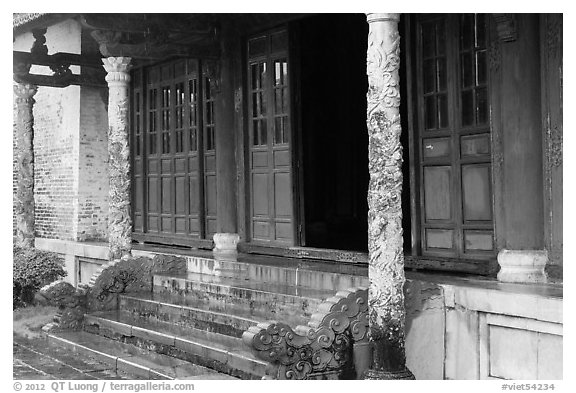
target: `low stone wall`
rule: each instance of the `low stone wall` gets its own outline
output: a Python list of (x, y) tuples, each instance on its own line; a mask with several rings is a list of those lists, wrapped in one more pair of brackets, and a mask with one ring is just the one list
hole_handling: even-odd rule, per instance
[(563, 329), (562, 286), (542, 286), (536, 287), (524, 284), (506, 284), (493, 281), (449, 278), (419, 273), (409, 274), (405, 288), (406, 300), (406, 348), (407, 364), (417, 379), (452, 379), (456, 380), (481, 379), (562, 379)]

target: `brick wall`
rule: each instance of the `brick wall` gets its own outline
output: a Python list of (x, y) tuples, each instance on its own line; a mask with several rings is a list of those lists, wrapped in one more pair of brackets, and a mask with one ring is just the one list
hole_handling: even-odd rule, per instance
[(101, 89), (83, 87), (80, 96), (80, 131), (79, 154), (79, 166), (77, 228), (77, 240), (103, 240), (107, 238), (108, 190), (109, 188), (107, 166), (108, 153), (107, 148), (107, 130), (108, 120)]
[(35, 174), (36, 232), (38, 237), (74, 240), (77, 227), (75, 217), (75, 211), (77, 202), (78, 158), (78, 146), (79, 109), (80, 87), (72, 86), (63, 89), (47, 88), (39, 88), (34, 109), (35, 125), (34, 130)]
[[(99, 89), (74, 86), (63, 88), (52, 88), (41, 86), (35, 97), (34, 116), (35, 192), (36, 216), (36, 237), (69, 240), (104, 240), (107, 235), (107, 196), (108, 192), (107, 169), (107, 115)], [(50, 54), (59, 52), (80, 53), (83, 45), (80, 24), (74, 20), (68, 20), (47, 28), (46, 43)], [(29, 51), (34, 40), (30, 32), (17, 37), (13, 45), (15, 50)], [(52, 73), (45, 67), (34, 66), (32, 73)], [(72, 67), (72, 71), (78, 73), (78, 68)], [(15, 174), (13, 180), (13, 190), (15, 191)]]

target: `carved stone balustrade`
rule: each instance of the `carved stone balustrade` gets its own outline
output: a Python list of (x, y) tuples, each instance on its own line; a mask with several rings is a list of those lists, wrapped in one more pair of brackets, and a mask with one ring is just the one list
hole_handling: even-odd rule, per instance
[(243, 335), (243, 340), (257, 357), (270, 363), (267, 373), (267, 379), (353, 379), (362, 375), (364, 365), (369, 354), (365, 349), (368, 342), (368, 305), (366, 288), (352, 288), (337, 293), (334, 297), (328, 299), (319, 306), (317, 313), (313, 314), (307, 326), (299, 326), (293, 329), (285, 323), (274, 321), (264, 322), (250, 328)]

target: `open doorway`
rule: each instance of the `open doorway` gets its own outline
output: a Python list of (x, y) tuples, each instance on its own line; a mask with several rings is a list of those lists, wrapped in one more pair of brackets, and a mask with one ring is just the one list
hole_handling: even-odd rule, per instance
[(369, 177), (368, 168), (368, 138), (366, 124), (366, 91), (367, 87), (366, 68), (367, 23), (364, 14), (331, 14), (313, 16), (299, 22), (300, 105), (302, 164), (304, 207), (304, 244), (309, 247), (362, 251), (367, 251), (367, 194)]
[[(366, 94), (368, 86), (366, 74), (366, 61), (368, 26), (365, 14), (328, 14), (313, 16), (299, 21), (296, 46), (298, 53), (298, 92), (300, 104), (298, 108), (300, 121), (299, 140), (302, 167), (301, 176), (304, 236), (300, 243), (308, 247), (335, 249), (367, 252), (368, 212), (367, 196), (369, 179), (368, 162), (368, 135), (366, 123)], [(404, 248), (408, 253), (411, 248), (408, 142), (408, 132), (403, 132), (401, 141), (404, 149), (402, 208), (403, 212)], [(407, 130), (406, 95), (405, 75), (401, 75), (402, 88), (402, 127)]]

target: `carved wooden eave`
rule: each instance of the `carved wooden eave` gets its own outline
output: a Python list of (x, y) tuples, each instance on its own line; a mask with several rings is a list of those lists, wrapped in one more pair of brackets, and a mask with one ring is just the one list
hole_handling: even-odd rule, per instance
[(42, 13), (14, 13), (13, 16), (13, 28), (17, 28), (25, 25), (39, 19), (46, 14)]
[(218, 59), (220, 55), (220, 47), (218, 34), (220, 23), (218, 18), (210, 14), (83, 14), (80, 19), (83, 28), (89, 30), (91, 35), (99, 45), (100, 53), (105, 57), (130, 57), (135, 60), (154, 61), (177, 57), (191, 57), (209, 59)]
[(315, 14), (300, 14), (296, 13), (280, 14), (275, 14), (255, 13), (253, 14), (226, 14), (225, 17), (234, 22), (239, 30), (246, 34), (251, 34), (291, 22)]
[[(38, 86), (61, 87), (66, 87), (72, 85), (99, 87), (107, 86), (104, 79), (105, 73), (102, 69), (100, 58), (88, 57), (76, 54), (68, 53), (58, 53), (51, 55), (40, 53), (33, 53), (17, 51), (13, 51), (13, 67), (14, 81), (18, 83), (32, 84)], [(32, 65), (48, 66), (53, 71), (53, 75), (32, 74), (29, 72)], [(73, 74), (69, 67), (72, 65), (87, 67), (81, 74)]]
[(120, 34), (117, 33), (109, 34), (100, 30), (95, 30), (91, 34), (94, 39), (98, 42), (100, 51), (103, 57), (130, 57), (137, 60), (148, 60), (152, 61), (178, 57), (212, 59), (218, 59), (220, 56), (220, 47), (216, 42), (208, 44), (183, 44), (175, 43), (155, 44), (143, 43), (133, 44), (121, 42)]
[(74, 18), (78, 15), (76, 14), (48, 13), (13, 13), (13, 31), (14, 37), (18, 35), (32, 30), (38, 28), (42, 28), (57, 23), (66, 19)]

